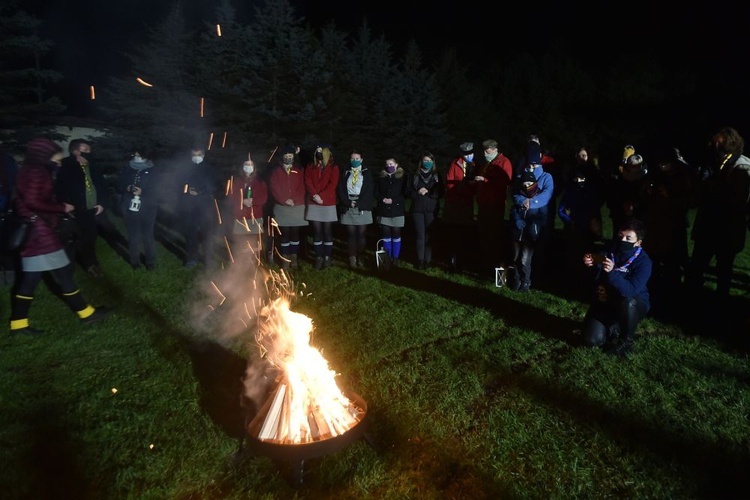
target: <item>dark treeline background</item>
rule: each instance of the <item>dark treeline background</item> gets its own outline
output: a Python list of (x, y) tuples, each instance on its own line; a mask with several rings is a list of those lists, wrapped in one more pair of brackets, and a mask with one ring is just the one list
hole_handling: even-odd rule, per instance
[[(688, 161), (700, 162), (707, 139), (716, 128), (729, 124), (743, 131), (748, 98), (733, 72), (720, 62), (697, 65), (695, 61), (706, 56), (686, 51), (666, 56), (657, 51), (602, 53), (595, 50), (598, 40), (591, 38), (592, 51), (582, 54), (561, 43), (542, 51), (502, 51), (502, 44), (488, 52), (497, 56), (462, 61), (454, 48), (421, 47), (415, 39), (395, 45), (369, 27), (365, 18), (355, 31), (343, 31), (332, 22), (314, 27), (286, 0), (264, 0), (251, 10), (243, 3), (241, 21), (234, 0), (220, 0), (212, 17), (197, 27), (187, 19), (183, 2), (174, 2), (165, 16), (150, 18), (145, 29), (136, 30), (121, 50), (126, 68), (96, 87), (96, 100), (82, 101), (89, 91), (88, 83), (64, 81), (59, 71), (45, 67), (45, 62), (60, 59), (61, 48), (43, 37), (44, 19), (26, 13), (15, 0), (0, 0), (2, 14), (0, 118), (3, 146), (18, 153), (27, 139), (56, 125), (83, 126), (105, 130), (108, 134), (95, 142), (99, 164), (119, 166), (134, 149), (146, 150), (156, 161), (184, 157), (193, 145), (210, 146), (215, 160), (235, 163), (252, 151), (260, 160), (277, 146), (293, 142), (308, 150), (318, 143), (329, 143), (341, 163), (352, 149), (361, 149), (367, 164), (380, 166), (386, 157), (394, 156), (410, 170), (425, 149), (435, 153), (443, 167), (457, 154), (460, 142), (496, 138), (502, 152), (515, 161), (529, 133), (539, 134), (543, 147), (559, 160), (570, 161), (580, 145), (587, 145), (602, 162), (616, 162), (625, 144), (633, 144), (648, 159), (649, 147), (667, 145), (679, 147)], [(76, 85), (77, 98), (64, 101), (54, 92)], [(80, 64), (97, 64), (87, 57)], [(137, 77), (154, 86), (138, 84)]]

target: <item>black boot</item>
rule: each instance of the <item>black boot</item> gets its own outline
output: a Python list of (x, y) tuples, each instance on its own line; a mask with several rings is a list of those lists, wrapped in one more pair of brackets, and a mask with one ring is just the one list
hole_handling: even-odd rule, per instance
[(324, 263), (324, 258), (322, 257), (316, 257), (314, 267), (314, 269), (319, 270), (323, 269)]

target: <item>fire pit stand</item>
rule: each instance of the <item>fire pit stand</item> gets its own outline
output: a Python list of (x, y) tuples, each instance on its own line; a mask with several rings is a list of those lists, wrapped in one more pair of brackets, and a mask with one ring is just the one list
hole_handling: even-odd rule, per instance
[(245, 422), (245, 431), (243, 441), (240, 445), (240, 450), (247, 449), (255, 455), (268, 457), (270, 459), (287, 463), (291, 466), (293, 484), (297, 487), (302, 485), (304, 474), (304, 460), (321, 457), (334, 453), (352, 444), (362, 437), (372, 446), (372, 440), (366, 435), (367, 417), (367, 405), (363, 398), (354, 392), (348, 392), (344, 395), (358, 408), (362, 410), (362, 415), (359, 421), (345, 432), (341, 434), (310, 442), (296, 443), (281, 443), (259, 439), (253, 427), (253, 419), (248, 415)]

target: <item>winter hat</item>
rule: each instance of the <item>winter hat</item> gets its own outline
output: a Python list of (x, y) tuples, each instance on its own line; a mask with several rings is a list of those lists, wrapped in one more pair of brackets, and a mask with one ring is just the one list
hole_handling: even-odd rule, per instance
[(474, 146), (473, 142), (465, 142), (460, 145), (460, 150), (464, 153), (466, 154), (474, 152)]
[(25, 158), (24, 162), (30, 164), (47, 165), (53, 155), (59, 152), (62, 152), (62, 148), (50, 139), (43, 137), (39, 137), (31, 140), (27, 145), (25, 153)]
[(527, 142), (525, 155), (526, 159), (526, 164), (541, 165), (542, 154), (541, 147), (539, 143), (534, 141)]
[(281, 156), (288, 154), (296, 154), (296, 148), (293, 144), (289, 144), (284, 146), (281, 150)]

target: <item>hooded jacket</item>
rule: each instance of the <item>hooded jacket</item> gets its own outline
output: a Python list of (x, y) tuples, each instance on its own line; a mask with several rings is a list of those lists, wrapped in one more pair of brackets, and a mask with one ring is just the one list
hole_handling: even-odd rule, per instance
[(50, 160), (54, 154), (61, 152), (62, 148), (47, 138), (38, 138), (29, 142), (23, 163), (19, 171), (16, 181), (16, 190), (14, 205), (17, 214), (21, 217), (34, 220), (30, 224), (28, 239), (20, 253), (22, 257), (29, 257), (48, 254), (63, 249), (63, 245), (55, 231), (60, 215), (65, 212), (65, 205), (56, 199), (52, 169), (57, 167), (50, 164)]

